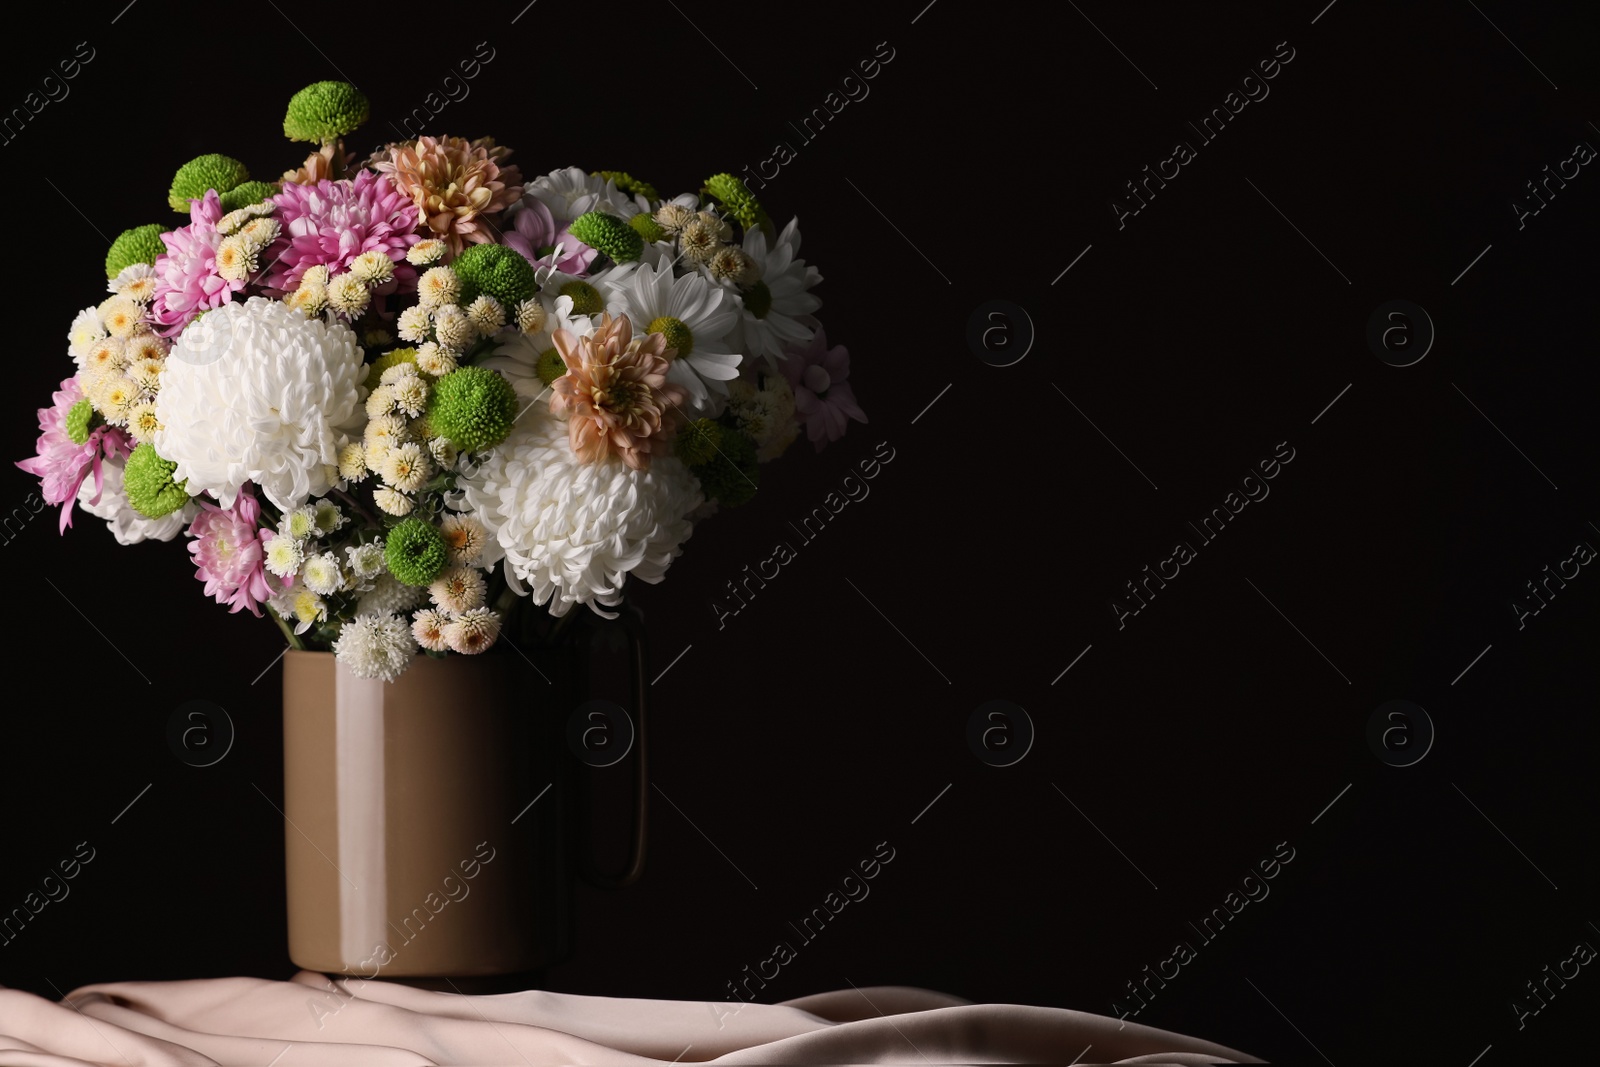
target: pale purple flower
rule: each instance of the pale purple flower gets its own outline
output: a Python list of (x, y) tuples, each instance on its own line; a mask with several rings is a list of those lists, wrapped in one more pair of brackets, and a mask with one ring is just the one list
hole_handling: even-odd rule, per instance
[[(272, 530), (259, 530), (260, 506), (248, 484), (238, 493), (232, 508), (224, 509), (208, 499), (201, 501), (201, 512), (191, 524), (188, 534), (196, 540), (187, 547), (197, 563), (196, 577), (205, 582), (205, 592), (235, 612), (246, 609), (261, 617), (260, 605), (276, 593), (265, 569), (265, 542), (273, 536)], [(282, 583), (286, 588), (292, 580)]]
[(99, 503), (102, 483), (101, 461), (124, 459), (131, 453), (132, 446), (128, 435), (118, 428), (103, 425), (95, 429), (82, 445), (72, 442), (65, 429), (66, 414), (85, 396), (75, 377), (63, 381), (59, 390), (53, 394), (51, 407), (38, 409), (39, 435), (36, 445), (36, 456), (16, 463), (18, 467), (40, 479), (44, 503), (62, 505), (59, 528), (62, 533), (71, 525), (71, 515), (80, 487), (92, 475), (95, 480), (95, 494), (88, 503)]
[(156, 286), (151, 306), (151, 319), (165, 328), (157, 332), (168, 337), (175, 335), (201, 313), (226, 303), (233, 293), (243, 288), (246, 281), (225, 279), (216, 271), (215, 252), (222, 239), (215, 226), (223, 214), (217, 192), (209, 189), (204, 197), (190, 201), (190, 225), (160, 235), (166, 250), (155, 262)]
[(806, 345), (789, 347), (780, 368), (794, 390), (796, 414), (819, 453), (826, 443), (842, 437), (851, 418), (864, 424), (869, 420), (859, 406), (849, 383), (849, 354), (844, 346), (828, 349), (825, 332), (819, 324), (812, 339)]
[[(503, 243), (517, 251), (536, 268), (552, 267), (559, 272), (581, 277), (587, 275), (590, 266), (598, 253), (595, 249), (579, 241), (570, 234), (570, 222), (558, 228), (548, 207), (536, 197), (525, 197), (514, 210), (513, 228), (502, 235)], [(552, 248), (560, 244), (559, 258), (554, 251), (541, 255), (539, 250)]]
[(273, 198), (283, 233), (262, 255), (270, 266), (264, 285), (281, 293), (295, 289), (305, 271), (316, 264), (326, 266), (333, 275), (346, 271), (357, 256), (374, 249), (384, 252), (396, 265), (393, 279), (374, 290), (379, 294), (414, 289), (416, 270), (404, 262), (407, 249), (421, 238), (415, 231), (418, 219), (417, 207), (396, 186), (389, 176), (363, 170), (352, 179), (324, 180), (308, 185), (288, 183)]

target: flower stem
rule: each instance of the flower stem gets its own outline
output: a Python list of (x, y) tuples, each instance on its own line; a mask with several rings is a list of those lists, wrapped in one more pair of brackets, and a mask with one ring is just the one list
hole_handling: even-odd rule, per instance
[(277, 612), (269, 606), (268, 613), (282, 632), (290, 647), (296, 650), (304, 650), (305, 647), (299, 636), (295, 634)]

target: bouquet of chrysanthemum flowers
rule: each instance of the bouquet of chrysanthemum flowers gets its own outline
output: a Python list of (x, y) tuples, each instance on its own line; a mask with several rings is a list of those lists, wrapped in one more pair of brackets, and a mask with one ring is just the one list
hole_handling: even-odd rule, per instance
[(432, 137), (385, 145), (359, 163), (343, 142), (368, 116), (368, 101), (350, 84), (324, 81), (295, 94), (283, 125), (288, 137), (318, 146), (304, 164), (273, 182), (252, 181), (243, 163), (222, 155), (201, 156), (178, 169), (167, 200), (188, 224), (135, 226), (115, 239), (104, 261), (111, 298), (77, 314), (68, 336), (76, 369), (39, 415), (38, 456), (21, 462), (69, 526), (75, 504), (108, 523), (120, 544), (185, 535), (206, 592), (232, 609), (271, 614), (295, 648), (331, 649), (353, 673), (393, 680), (418, 652), (478, 654), (494, 644), (511, 614), (535, 603), (559, 619), (580, 603), (600, 613), (619, 604), (627, 577), (659, 582), (700, 518), (753, 496), (762, 464), (783, 454), (803, 428), (818, 449), (864, 417), (850, 388), (846, 349), (829, 347), (814, 314), (819, 273), (800, 259), (797, 223), (778, 230), (741, 180), (717, 173), (697, 192), (667, 198), (629, 173), (560, 169), (528, 182), (493, 140)]

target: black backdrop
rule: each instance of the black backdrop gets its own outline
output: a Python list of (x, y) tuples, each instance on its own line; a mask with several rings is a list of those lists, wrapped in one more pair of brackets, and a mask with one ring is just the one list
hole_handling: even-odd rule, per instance
[[(1184, 940), (1197, 951), (1136, 1018), (1280, 1059), (1368, 1062), (1390, 1055), (1490, 1064), (1576, 1048), (1600, 987), (1585, 967), (1536, 1012), (1523, 984), (1600, 937), (1593, 859), (1597, 577), (1586, 566), (1520, 627), (1512, 600), (1600, 532), (1593, 490), (1595, 167), (1561, 163), (1600, 139), (1591, 77), (1594, 39), (1570, 10), (1495, 3), (1147, 5), (813, 4), (509, 4), (463, 9), (113, 3), (49, 11), (0, 74), (0, 104), (18, 106), (84, 40), (94, 52), (62, 98), (7, 133), (9, 456), (30, 455), (34, 410), (67, 370), (64, 335), (75, 309), (96, 299), (104, 234), (159, 219), (171, 170), (195, 153), (225, 151), (269, 177), (299, 157), (276, 133), (287, 97), (307, 81), (345, 76), (369, 92), (378, 141), (486, 39), (495, 56), (432, 127), (500, 139), (528, 173), (569, 164), (626, 168), (672, 190), (794, 150), (761, 195), (779, 219), (800, 214), (831, 339), (847, 345), (870, 421), (815, 458), (802, 440), (748, 507), (702, 525), (662, 586), (638, 590), (654, 644), (653, 802), (650, 872), (625, 894), (579, 890), (575, 956), (546, 976), (557, 991), (714, 1000), (882, 840), (896, 859), (761, 995), (771, 1001), (850, 984), (919, 984), (969, 997), (1107, 1012)], [(53, 996), (89, 981), (286, 975), (280, 792), (277, 631), (207, 602), (179, 545), (119, 548), (92, 518), (59, 539), (49, 512), (5, 532), (8, 652), (0, 906), (13, 907), (81, 840), (97, 851), (71, 889), (0, 951), (0, 982)], [(884, 441), (895, 458), (795, 561), (721, 628), (709, 603)], [(201, 770), (175, 760), (164, 735), (171, 710), (193, 698), (224, 706), (239, 732), (226, 761)], [(967, 745), (968, 716), (991, 698), (1026, 708), (1037, 736), (1021, 763), (986, 766)], [(1424, 707), (1436, 736), (1420, 763), (1385, 766), (1366, 738), (1373, 709), (1396, 698)], [(1021, 362), (994, 367), (968, 344), (969, 318), (994, 298), (1022, 307), (1035, 335)], [(1213, 543), (1189, 530), (1283, 442), (1294, 457)], [(1192, 929), (1274, 851), (1293, 856), (1213, 942)], [(1182, 540), (1196, 555), (1121, 629), (1111, 602)], [(792, 128), (866, 58), (894, 55), (809, 144)], [(1191, 129), (1261, 62), (1293, 52), (1249, 102), (1209, 144)], [(1374, 309), (1397, 298), (1417, 304), (1388, 347), (1427, 356), (1405, 368), (1380, 360), (1365, 336)], [(1123, 184), (1159, 167), (1182, 139), (1195, 153), (1137, 212)], [(1521, 225), (1515, 205), (1546, 166), (1570, 175)], [(1013, 309), (988, 341), (1015, 354), (1029, 329)], [(25, 515), (30, 479), (13, 470), (0, 490)], [(1414, 712), (1390, 747), (1423, 744)]]

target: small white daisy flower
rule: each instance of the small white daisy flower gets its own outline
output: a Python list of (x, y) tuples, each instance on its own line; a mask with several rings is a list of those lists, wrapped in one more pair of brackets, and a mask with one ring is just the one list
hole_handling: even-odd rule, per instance
[(258, 266), (257, 257), (259, 246), (237, 234), (224, 238), (218, 245), (215, 252), (215, 266), (218, 274), (223, 278), (230, 281), (246, 281), (254, 274)]
[(384, 284), (394, 276), (393, 263), (384, 252), (374, 249), (358, 255), (351, 263), (350, 270), (361, 282), (369, 286), (376, 286)]
[(374, 491), (374, 499), (379, 508), (387, 513), (398, 517), (402, 517), (410, 513), (416, 503), (405, 494), (387, 487), (382, 487)]
[(350, 442), (339, 449), (337, 466), (340, 478), (350, 482), (359, 482), (368, 475), (365, 450), (362, 442)]
[(388, 387), (392, 393), (394, 408), (414, 418), (420, 416), (426, 408), (430, 388), (417, 376), (413, 374)]
[(388, 386), (380, 385), (370, 393), (365, 402), (365, 408), (367, 415), (371, 418), (387, 415), (395, 409), (395, 398), (394, 391)]
[(359, 615), (341, 628), (341, 633), (333, 647), (339, 662), (360, 678), (381, 678), (386, 681), (393, 681), (403, 673), (416, 653), (417, 645), (405, 621), (393, 613), (377, 614)]
[(440, 266), (431, 268), (420, 277), (418, 283), (418, 298), (420, 305), (430, 309), (454, 303), (461, 293), (461, 283), (459, 277), (447, 267)]
[(447, 439), (443, 437), (434, 437), (428, 441), (428, 448), (436, 464), (443, 469), (454, 469), (459, 457), (458, 449)]
[(160, 429), (162, 425), (156, 414), (156, 407), (153, 401), (145, 400), (132, 405), (127, 412), (128, 429), (137, 442), (147, 443), (152, 441), (155, 433)]
[(292, 610), (298, 624), (295, 629), (296, 634), (304, 633), (315, 623), (326, 620), (326, 603), (309, 588), (301, 587), (292, 591), (291, 596)]
[(477, 330), (467, 315), (457, 304), (444, 304), (434, 309), (434, 331), (439, 344), (446, 348), (458, 351), (464, 350), (476, 339)]
[(480, 606), (461, 614), (446, 625), (444, 635), (451, 649), (462, 654), (475, 654), (483, 652), (493, 645), (499, 634), (500, 620), (498, 613)]
[(447, 247), (443, 241), (431, 238), (420, 241), (409, 249), (406, 257), (408, 262), (414, 265), (421, 266), (436, 262), (445, 254)]
[(458, 614), (483, 605), (486, 597), (486, 582), (478, 570), (468, 567), (456, 567), (443, 572), (428, 588), (430, 598), (437, 607), (445, 611)]
[(431, 457), (417, 442), (408, 442), (391, 448), (387, 453), (383, 462), (382, 477), (389, 486), (402, 492), (415, 493), (425, 485), (432, 473)]
[(417, 612), (413, 619), (411, 630), (413, 636), (420, 646), (427, 650), (440, 652), (449, 651), (449, 645), (444, 635), (444, 630), (450, 620), (446, 614), (438, 610), (429, 608)]
[(303, 552), (299, 542), (292, 537), (276, 536), (266, 543), (264, 556), (266, 569), (280, 577), (289, 577), (296, 574), (303, 560)]
[(284, 513), (279, 528), (280, 535), (300, 542), (315, 536), (317, 530), (316, 509), (309, 505), (302, 505)]
[(338, 592), (344, 584), (343, 574), (336, 556), (331, 552), (325, 552), (307, 558), (304, 563), (303, 578), (308, 589), (317, 594), (325, 596)]
[(440, 525), (440, 529), (450, 553), (452, 561), (459, 565), (471, 565), (481, 556), (487, 537), (486, 529), (479, 521), (468, 516), (451, 514), (445, 516)]
[(319, 535), (326, 535), (334, 532), (343, 527), (347, 521), (341, 509), (331, 501), (324, 499), (315, 502), (315, 527)]
[(375, 578), (383, 573), (385, 565), (384, 556), (384, 545), (380, 542), (371, 542), (347, 547), (346, 552), (350, 569), (359, 580), (367, 581)]
[(327, 297), (329, 305), (335, 310), (351, 318), (359, 317), (366, 309), (371, 299), (370, 291), (360, 278), (351, 271), (331, 279), (327, 287)]
[(106, 329), (112, 336), (125, 339), (138, 332), (143, 324), (143, 309), (135, 301), (123, 296), (113, 296), (101, 304), (98, 310), (100, 319)]
[(453, 353), (430, 341), (423, 344), (417, 350), (417, 366), (420, 371), (436, 378), (441, 377), (456, 369), (458, 363)]
[(432, 325), (428, 309), (420, 305), (414, 305), (402, 311), (397, 319), (397, 330), (401, 339), (414, 343), (419, 343), (425, 340)]
[(467, 317), (478, 331), (485, 336), (491, 336), (506, 325), (506, 311), (496, 298), (488, 294), (482, 294), (472, 301), (466, 310)]

